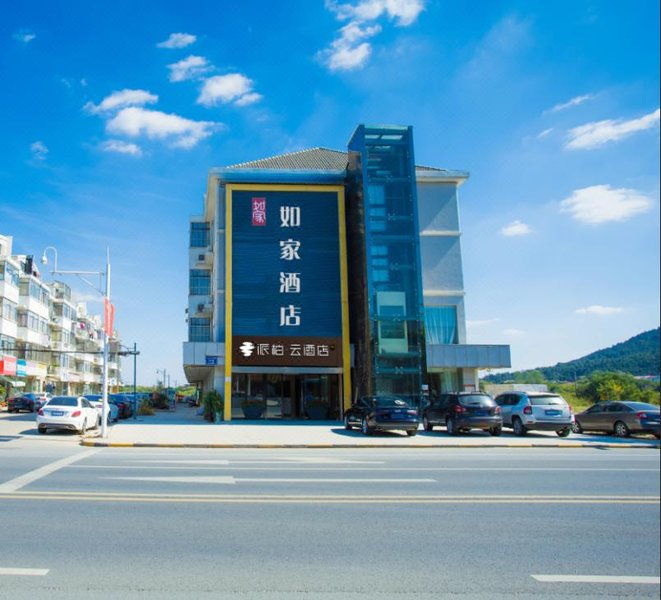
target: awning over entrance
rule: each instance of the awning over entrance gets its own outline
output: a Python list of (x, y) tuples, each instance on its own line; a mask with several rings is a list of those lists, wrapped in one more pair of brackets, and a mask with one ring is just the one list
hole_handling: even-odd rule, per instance
[(24, 381), (12, 379), (4, 376), (0, 375), (0, 380), (4, 381), (8, 383), (13, 387), (25, 387), (26, 383)]

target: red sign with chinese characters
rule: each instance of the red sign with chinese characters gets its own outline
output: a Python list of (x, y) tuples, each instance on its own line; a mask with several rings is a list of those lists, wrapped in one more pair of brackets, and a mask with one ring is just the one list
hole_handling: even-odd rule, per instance
[(0, 358), (0, 375), (16, 375), (17, 371), (17, 360), (14, 356), (2, 355)]
[(266, 197), (257, 198), (259, 197), (252, 197), (252, 226), (266, 226)]
[(113, 332), (114, 318), (114, 305), (106, 298), (104, 301), (104, 331), (107, 336), (112, 336)]

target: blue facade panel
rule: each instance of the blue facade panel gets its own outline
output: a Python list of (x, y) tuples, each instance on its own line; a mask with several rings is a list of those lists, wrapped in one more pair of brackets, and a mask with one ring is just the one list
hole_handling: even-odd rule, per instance
[(338, 337), (342, 336), (340, 253), (338, 213), (338, 196), (337, 192), (275, 191), (236, 191), (232, 193), (232, 328), (233, 336), (324, 337)]

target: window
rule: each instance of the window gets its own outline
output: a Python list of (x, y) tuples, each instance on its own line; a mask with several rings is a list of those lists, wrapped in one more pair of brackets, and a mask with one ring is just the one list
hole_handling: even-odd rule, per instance
[(456, 306), (427, 306), (424, 308), (425, 318), (425, 330), (427, 342), (434, 345), (443, 344), (458, 344), (457, 329), (457, 321)]
[(0, 352), (13, 354), (16, 344), (15, 339), (5, 335), (0, 334)]
[(189, 291), (190, 295), (209, 295), (211, 288), (211, 275), (209, 270), (199, 269), (190, 269), (189, 286)]
[(193, 248), (208, 247), (210, 238), (209, 234), (210, 230), (209, 223), (203, 222), (204, 223), (195, 222), (191, 223), (190, 236), (190, 247)]
[(211, 322), (209, 318), (189, 318), (189, 342), (207, 342), (211, 341)]
[(13, 322), (17, 322), (17, 304), (11, 301), (6, 298), (0, 298), (0, 318)]
[(4, 281), (11, 284), (15, 287), (19, 287), (19, 274), (17, 269), (10, 264), (5, 262), (6, 263), (0, 263), (0, 281)]

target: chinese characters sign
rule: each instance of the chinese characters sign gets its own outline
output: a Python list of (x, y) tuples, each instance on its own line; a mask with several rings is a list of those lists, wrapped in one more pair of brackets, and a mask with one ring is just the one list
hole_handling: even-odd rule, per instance
[(341, 338), (305, 338), (260, 336), (250, 337), (240, 337), (234, 336), (232, 364), (238, 366), (325, 366), (332, 367), (341, 364)]
[[(232, 343), (234, 364), (289, 365), (322, 365), (335, 366), (341, 364), (341, 337), (342, 333), (340, 247), (338, 213), (338, 193), (333, 191), (280, 191), (275, 188), (267, 191), (232, 190)], [(245, 343), (255, 344), (254, 350), (247, 355), (238, 348)]]

